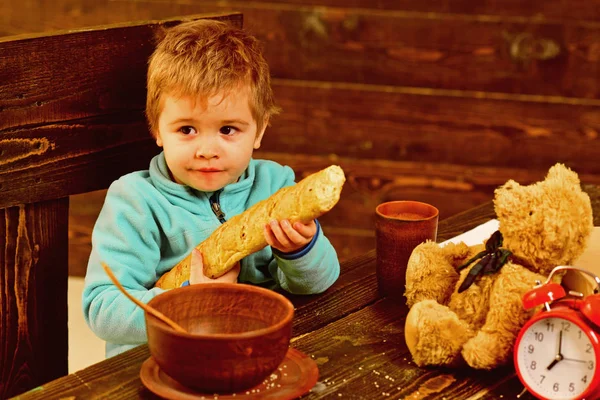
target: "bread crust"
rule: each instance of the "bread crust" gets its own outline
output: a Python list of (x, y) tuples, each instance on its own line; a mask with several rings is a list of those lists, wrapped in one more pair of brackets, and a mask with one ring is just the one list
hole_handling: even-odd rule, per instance
[[(303, 223), (307, 223), (329, 211), (338, 202), (345, 179), (343, 170), (339, 166), (333, 165), (308, 176), (294, 185), (282, 188), (268, 198), (257, 203), (242, 213), (233, 217), (224, 223), (205, 240), (196, 247), (203, 255), (204, 274), (213, 279), (221, 276), (230, 270), (241, 259), (263, 248), (267, 245), (263, 230), (268, 221), (287, 219), (292, 223), (299, 221)], [(191, 253), (157, 281), (156, 286), (165, 289), (178, 287), (189, 278), (190, 273)]]

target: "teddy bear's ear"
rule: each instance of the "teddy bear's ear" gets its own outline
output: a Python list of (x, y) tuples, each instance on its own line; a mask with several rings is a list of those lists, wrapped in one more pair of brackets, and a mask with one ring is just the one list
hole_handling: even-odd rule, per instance
[(548, 181), (554, 181), (568, 185), (580, 185), (580, 181), (578, 175), (573, 171), (561, 163), (557, 163), (549, 169), (548, 173), (545, 180)]
[(508, 191), (517, 189), (522, 186), (517, 182), (511, 179), (512, 180), (508, 180), (504, 185), (502, 185), (495, 190), (497, 192)]
[(511, 209), (519, 203), (520, 194), (522, 187), (519, 183), (511, 179), (504, 184), (495, 189), (494, 194), (494, 204), (497, 215), (501, 209)]
[(523, 205), (523, 201), (522, 199), (526, 188), (522, 186), (514, 180), (508, 180), (505, 184), (496, 188), (494, 194), (495, 194), (493, 202), (496, 213), (499, 218), (511, 210), (520, 209)]

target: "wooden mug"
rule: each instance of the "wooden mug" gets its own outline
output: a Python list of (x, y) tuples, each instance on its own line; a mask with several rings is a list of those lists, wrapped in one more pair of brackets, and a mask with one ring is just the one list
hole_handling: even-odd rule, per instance
[(429, 204), (416, 201), (389, 201), (376, 206), (376, 272), (380, 293), (387, 296), (399, 297), (404, 294), (406, 279), (406, 269), (409, 257), (416, 246), (428, 240), (436, 241), (437, 233), (439, 212), (437, 208)]

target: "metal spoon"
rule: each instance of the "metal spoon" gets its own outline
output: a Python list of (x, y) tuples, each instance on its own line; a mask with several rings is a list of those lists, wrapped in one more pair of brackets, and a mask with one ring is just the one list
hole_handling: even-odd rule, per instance
[(168, 325), (176, 331), (184, 333), (188, 333), (185, 329), (159, 311), (147, 304), (141, 302), (137, 299), (128, 293), (124, 287), (120, 283), (117, 279), (108, 265), (102, 262), (102, 266), (109, 277), (112, 281), (126, 297), (140, 307), (145, 311), (154, 316)]

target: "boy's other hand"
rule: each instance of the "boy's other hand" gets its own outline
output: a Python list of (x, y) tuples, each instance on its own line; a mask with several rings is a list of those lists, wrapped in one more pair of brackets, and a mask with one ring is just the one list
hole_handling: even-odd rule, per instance
[(269, 224), (265, 225), (264, 232), (267, 243), (272, 247), (284, 253), (291, 253), (300, 249), (309, 243), (317, 232), (316, 224), (314, 220), (310, 221), (307, 225), (300, 222), (296, 222), (292, 225), (289, 221), (284, 219), (280, 221), (273, 220)]
[(237, 283), (238, 276), (240, 272), (240, 264), (239, 262), (229, 271), (223, 275), (217, 278), (213, 279), (208, 277), (204, 275), (203, 270), (203, 262), (202, 253), (198, 249), (194, 248), (192, 255), (190, 267), (190, 278), (189, 280), (190, 284), (209, 283), (216, 282)]

